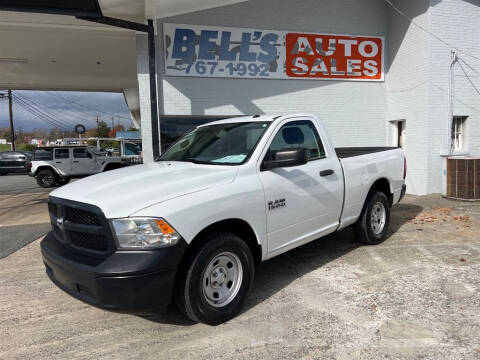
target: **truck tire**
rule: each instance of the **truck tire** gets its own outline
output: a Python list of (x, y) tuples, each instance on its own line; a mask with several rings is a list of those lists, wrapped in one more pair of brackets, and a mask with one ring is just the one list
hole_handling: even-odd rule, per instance
[(39, 171), (36, 177), (37, 183), (40, 187), (45, 188), (49, 188), (54, 186), (57, 182), (57, 175), (51, 170), (45, 169), (47, 170), (43, 170)]
[(359, 241), (365, 244), (372, 245), (378, 244), (382, 242), (386, 239), (386, 235), (388, 231), (390, 218), (390, 203), (386, 195), (382, 192), (378, 191), (374, 191), (369, 194), (359, 219), (357, 221), (354, 225), (354, 231)]
[(70, 182), (70, 178), (58, 178), (57, 183), (58, 186), (62, 186), (68, 184)]
[(175, 297), (178, 308), (193, 321), (214, 325), (222, 323), (232, 318), (238, 314), (252, 285), (254, 276), (254, 259), (248, 246), (239, 236), (226, 232), (214, 232), (206, 235), (201, 241), (203, 245), (197, 248), (188, 255), (185, 263), (178, 277)]

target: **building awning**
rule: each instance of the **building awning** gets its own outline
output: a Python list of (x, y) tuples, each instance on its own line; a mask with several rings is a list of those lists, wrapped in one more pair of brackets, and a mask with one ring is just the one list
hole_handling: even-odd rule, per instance
[(77, 16), (90, 17), (98, 17), (102, 16), (102, 12), (98, 2), (98, 0), (67, 0), (69, 1), (61, 0), (0, 0), (0, 10), (30, 12)]

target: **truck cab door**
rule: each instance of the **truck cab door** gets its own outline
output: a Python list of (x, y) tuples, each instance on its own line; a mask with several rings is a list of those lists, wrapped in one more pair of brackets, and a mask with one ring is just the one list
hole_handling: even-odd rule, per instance
[(95, 166), (95, 159), (93, 155), (89, 152), (87, 148), (73, 148), (72, 175), (88, 175), (93, 174), (96, 172), (94, 168)]
[(272, 160), (276, 151), (302, 147), (306, 150), (308, 162), (304, 165), (263, 170), (259, 167), (259, 176), (263, 186), (266, 200), (266, 210), (268, 245), (268, 254), (275, 255), (334, 231), (338, 226), (343, 200), (343, 175), (339, 161), (335, 154), (326, 153), (322, 140), (327, 137), (323, 132), (320, 138), (318, 129), (312, 120), (294, 120), (281, 123), (264, 153), (263, 161)]
[(70, 148), (56, 148), (54, 151), (54, 163), (55, 167), (61, 175), (67, 175), (70, 173), (71, 169), (71, 157)]

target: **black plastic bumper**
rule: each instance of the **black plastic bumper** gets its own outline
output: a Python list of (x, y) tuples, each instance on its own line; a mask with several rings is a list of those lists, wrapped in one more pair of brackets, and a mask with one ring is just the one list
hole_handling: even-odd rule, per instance
[(117, 251), (105, 259), (92, 259), (71, 251), (58, 242), (50, 232), (41, 242), (41, 249), (48, 276), (57, 286), (72, 296), (89, 304), (108, 310), (140, 313), (164, 309), (171, 301), (177, 267), (182, 258), (187, 245), (185, 241), (181, 239), (175, 246), (153, 250), (133, 251)]
[(406, 191), (406, 184), (403, 184), (399, 200), (397, 201), (399, 202), (404, 198)]

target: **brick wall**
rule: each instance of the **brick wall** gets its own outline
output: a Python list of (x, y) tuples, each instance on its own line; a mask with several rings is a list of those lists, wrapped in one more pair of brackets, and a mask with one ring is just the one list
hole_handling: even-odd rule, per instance
[[(166, 114), (196, 114), (217, 115), (271, 113), (278, 114), (300, 112), (314, 113), (325, 122), (336, 146), (347, 146), (386, 145), (386, 120), (387, 106), (382, 83), (365, 82), (241, 79), (212, 79), (171, 77), (164, 76), (163, 62), (157, 71), (162, 79), (164, 110)], [(304, 0), (293, 2), (289, 0), (252, 0), (247, 2), (158, 20), (158, 32), (162, 30), (162, 22), (254, 28), (366, 35), (386, 35), (387, 18), (385, 4), (380, 0), (366, 0), (362, 1), (350, 0)]]
[[(407, 187), (410, 194), (423, 194), (427, 193), (426, 169), (428, 165), (428, 106), (427, 102), (429, 87), (428, 67), (429, 55), (429, 35), (417, 27), (410, 24), (407, 19), (388, 7), (388, 32), (387, 41), (389, 58), (385, 86), (386, 94), (388, 101), (388, 121), (406, 120), (406, 154), (408, 166)], [(429, 27), (428, 12), (429, 5), (428, 0), (398, 0), (394, 3), (417, 23), (427, 28)], [(396, 139), (392, 139), (394, 132), (392, 127), (389, 132), (392, 137), (389, 142), (396, 145)]]
[[(449, 109), (448, 102), (449, 65), (451, 60), (451, 47), (433, 38), (430, 47), (429, 69), (430, 77), (430, 83), (428, 103), (429, 109), (428, 119), (430, 140), (428, 166), (428, 182), (429, 192), (440, 192), (442, 187), (442, 158), (438, 155), (444, 151), (448, 132)], [(480, 58), (480, 0), (445, 0), (441, 1), (431, 0), (429, 14), (431, 31), (447, 42), (462, 50)], [(460, 52), (459, 56), (462, 60), (454, 66), (454, 102), (453, 111), (454, 115), (467, 115), (467, 145), (466, 152), (472, 155), (480, 156), (480, 94), (476, 92), (470, 81), (480, 90), (480, 60), (472, 58)], [(464, 68), (470, 79), (462, 71), (460, 65)]]

